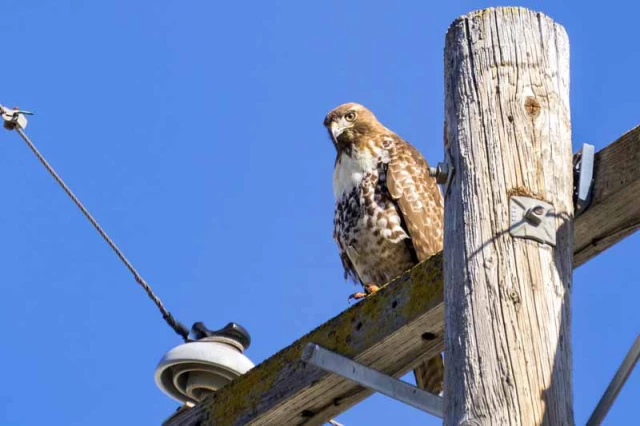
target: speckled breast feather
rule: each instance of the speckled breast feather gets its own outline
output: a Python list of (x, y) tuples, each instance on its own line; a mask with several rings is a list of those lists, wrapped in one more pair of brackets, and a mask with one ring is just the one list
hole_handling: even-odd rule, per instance
[(346, 272), (364, 284), (369, 283), (384, 284), (399, 275), (417, 262), (397, 204), (392, 198), (387, 188), (386, 174), (389, 160), (388, 152), (372, 142), (363, 149), (354, 148), (350, 153), (344, 153), (338, 158), (334, 175), (334, 189), (336, 193), (336, 204), (334, 220), (334, 236), (338, 244), (345, 268), (352, 268)]

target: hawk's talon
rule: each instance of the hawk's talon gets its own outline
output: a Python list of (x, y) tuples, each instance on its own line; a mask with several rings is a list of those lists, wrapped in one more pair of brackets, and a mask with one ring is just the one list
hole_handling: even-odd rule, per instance
[(364, 292), (357, 292), (349, 296), (348, 299), (350, 305), (352, 300), (359, 300), (371, 295), (378, 291), (380, 289), (377, 285), (373, 284), (365, 284), (364, 286), (363, 284)]
[(380, 290), (380, 287), (375, 284), (370, 283), (363, 286), (367, 296), (375, 293)]
[(367, 295), (367, 293), (363, 292), (358, 292), (351, 294), (348, 298), (348, 303), (351, 304), (352, 302), (352, 300), (357, 300), (355, 301), (365, 298)]

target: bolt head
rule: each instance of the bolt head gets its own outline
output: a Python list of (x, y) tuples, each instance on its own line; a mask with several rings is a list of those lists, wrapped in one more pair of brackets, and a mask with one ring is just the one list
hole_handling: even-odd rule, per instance
[(542, 221), (543, 215), (545, 211), (544, 207), (538, 205), (528, 209), (525, 213), (524, 217), (531, 225), (538, 226)]

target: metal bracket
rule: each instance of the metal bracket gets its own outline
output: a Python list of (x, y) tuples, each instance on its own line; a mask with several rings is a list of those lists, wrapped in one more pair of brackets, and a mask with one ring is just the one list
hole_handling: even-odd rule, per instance
[(597, 426), (601, 424), (622, 388), (624, 386), (634, 367), (640, 358), (640, 336), (639, 334), (633, 344), (613, 378), (585, 426)]
[(587, 209), (591, 202), (593, 185), (594, 179), (593, 180), (595, 150), (594, 146), (585, 143), (574, 158), (573, 170), (574, 180), (574, 216), (577, 217)]
[(530, 239), (553, 246), (556, 244), (555, 213), (553, 205), (536, 199), (522, 196), (512, 196), (510, 199), (510, 206), (511, 220), (509, 232), (513, 237)]
[(23, 111), (16, 107), (12, 109), (7, 108), (0, 104), (0, 111), (3, 121), (3, 125), (5, 129), (9, 130), (13, 130), (17, 127), (24, 129), (26, 128), (28, 122), (25, 115), (33, 115), (33, 113), (28, 111)]
[(324, 370), (341, 376), (360, 385), (378, 392), (440, 418), (443, 418), (443, 398), (430, 393), (402, 381), (386, 375), (352, 360), (321, 347), (314, 343), (308, 343), (303, 350), (302, 359), (307, 363)]
[(439, 162), (436, 167), (429, 167), (429, 175), (436, 178), (436, 182), (441, 185), (444, 185), (443, 197), (446, 197), (449, 187), (451, 181), (454, 175), (455, 170), (451, 156), (448, 150), (449, 149), (445, 149), (445, 162)]

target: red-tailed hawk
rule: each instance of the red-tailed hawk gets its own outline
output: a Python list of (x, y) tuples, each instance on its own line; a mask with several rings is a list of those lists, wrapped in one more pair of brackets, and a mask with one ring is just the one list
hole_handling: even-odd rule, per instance
[[(352, 294), (352, 298), (361, 298), (377, 290), (379, 286), (387, 283), (418, 263), (441, 251), (443, 244), (443, 200), (434, 178), (429, 177), (428, 164), (416, 149), (380, 123), (370, 110), (359, 104), (349, 103), (335, 108), (326, 117), (324, 122), (337, 151), (333, 181), (333, 186), (336, 203), (334, 221), (334, 235), (345, 272), (345, 278), (350, 277), (363, 285), (365, 292)], [(438, 395), (443, 389), (444, 367), (442, 357), (438, 356), (424, 363), (414, 371), (418, 386)]]

